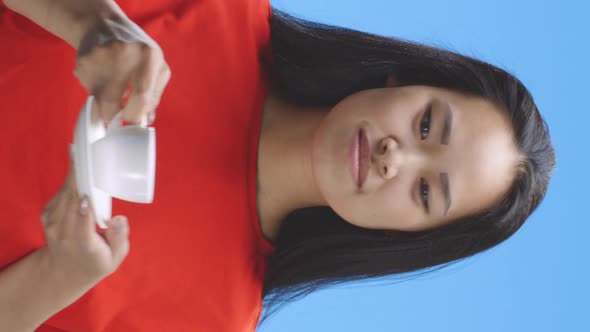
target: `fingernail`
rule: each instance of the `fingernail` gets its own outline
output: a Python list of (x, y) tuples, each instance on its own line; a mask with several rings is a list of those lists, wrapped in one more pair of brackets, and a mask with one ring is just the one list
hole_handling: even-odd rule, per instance
[(80, 206), (80, 215), (82, 216), (86, 216), (88, 212), (89, 206), (88, 199), (86, 195), (84, 195), (81, 201)]

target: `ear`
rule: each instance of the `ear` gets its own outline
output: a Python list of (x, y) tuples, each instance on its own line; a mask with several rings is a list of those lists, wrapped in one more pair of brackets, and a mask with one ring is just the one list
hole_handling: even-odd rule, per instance
[(389, 73), (391, 74), (388, 74), (385, 84), (386, 89), (387, 88), (392, 87), (396, 87), (399, 85), (393, 73)]

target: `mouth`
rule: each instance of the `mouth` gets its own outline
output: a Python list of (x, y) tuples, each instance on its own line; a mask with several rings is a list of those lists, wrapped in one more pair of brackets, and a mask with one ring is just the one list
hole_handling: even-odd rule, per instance
[(364, 130), (362, 128), (355, 133), (351, 147), (350, 152), (350, 168), (353, 179), (358, 189), (361, 189), (368, 175), (370, 164), (370, 158), (368, 138)]

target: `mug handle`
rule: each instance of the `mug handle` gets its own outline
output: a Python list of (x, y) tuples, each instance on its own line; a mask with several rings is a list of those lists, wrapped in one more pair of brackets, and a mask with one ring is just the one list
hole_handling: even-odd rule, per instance
[[(122, 117), (122, 110), (115, 115), (115, 116), (108, 125), (106, 135), (109, 135), (112, 131), (122, 127), (121, 125)], [(148, 123), (147, 116), (146, 116), (144, 117), (143, 117), (140, 123), (135, 125), (128, 125), (127, 127), (147, 128)]]

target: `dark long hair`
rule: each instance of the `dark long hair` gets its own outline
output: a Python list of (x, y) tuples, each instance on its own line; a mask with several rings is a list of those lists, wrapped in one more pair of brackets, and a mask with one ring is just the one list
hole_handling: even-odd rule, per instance
[(263, 294), (265, 311), (261, 323), (284, 305), (321, 288), (354, 280), (365, 280), (393, 275), (400, 276), (441, 268), (459, 260), (487, 250), (505, 240), (518, 230), (544, 197), (555, 162), (555, 153), (550, 140), (548, 129), (526, 87), (511, 74), (490, 64), (452, 52), (416, 43), (298, 19), (274, 8), (271, 20), (271, 39), (274, 62), (269, 64), (272, 86), (283, 99), (296, 105), (309, 106), (333, 106), (346, 97), (361, 90), (384, 87), (387, 76), (392, 74), (399, 86), (412, 85), (426, 85), (450, 89), (490, 100), (510, 114), (516, 142), (522, 157), (517, 168), (517, 174), (507, 194), (494, 206), (480, 214), (463, 218), (445, 226), (420, 232), (388, 232), (357, 227), (343, 220), (330, 207), (313, 207), (294, 211), (283, 222), (276, 241), (276, 251), (269, 260), (263, 286)]

